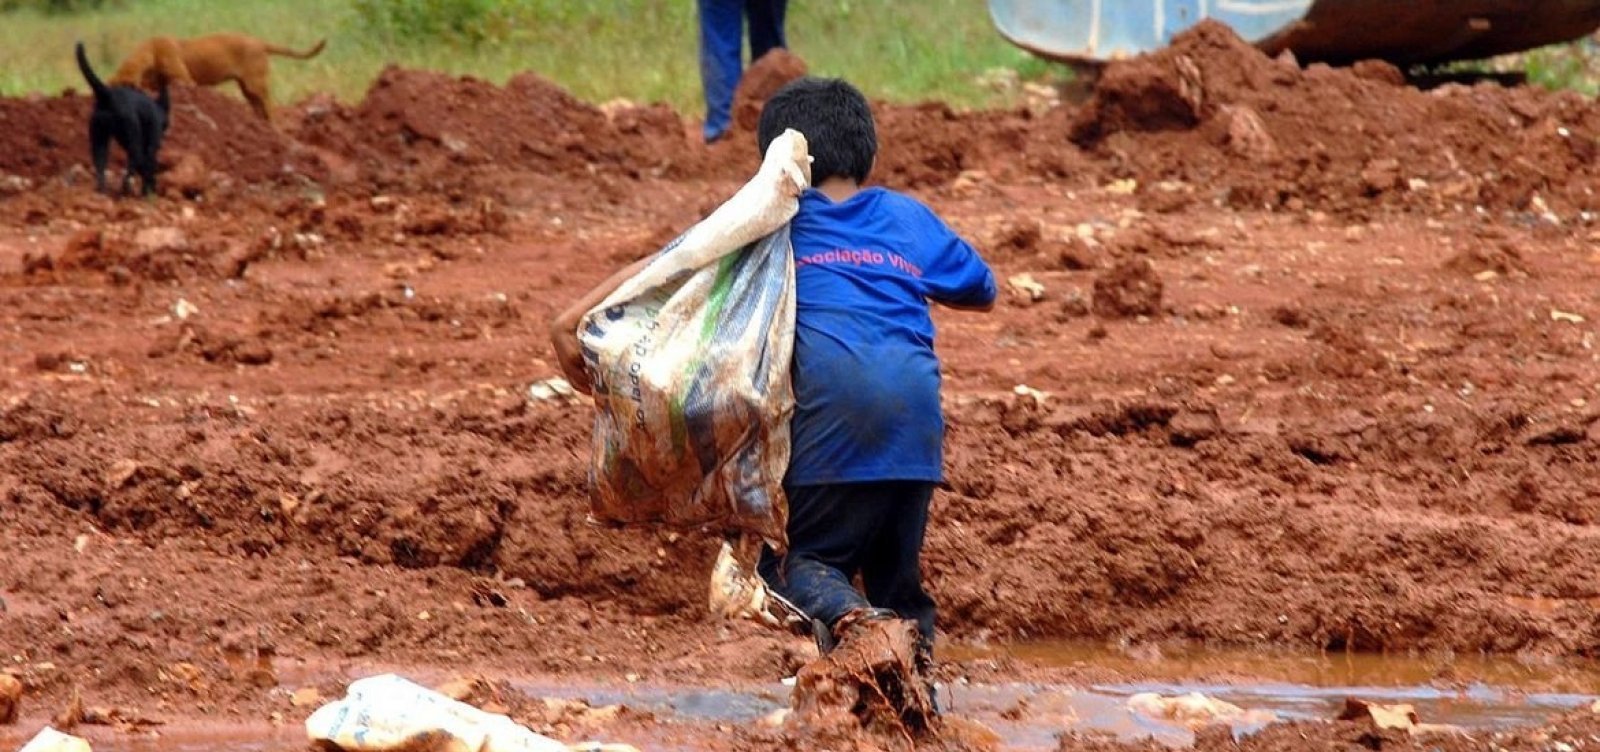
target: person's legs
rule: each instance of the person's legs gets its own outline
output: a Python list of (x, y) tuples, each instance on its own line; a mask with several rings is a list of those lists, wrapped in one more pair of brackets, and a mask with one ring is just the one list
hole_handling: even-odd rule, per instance
[(787, 0), (747, 0), (746, 7), (752, 61), (759, 59), (773, 48), (787, 48), (784, 28)]
[(932, 673), (933, 668), (936, 604), (923, 585), (920, 560), (934, 483), (905, 481), (876, 484), (879, 503), (886, 509), (875, 537), (870, 543), (862, 563), (862, 578), (868, 600), (876, 606), (892, 610), (901, 617), (916, 622), (919, 634), (915, 667), (925, 683), (930, 702), (938, 713), (938, 707)]
[(879, 508), (857, 497), (857, 484), (787, 487), (789, 507), (788, 527), (789, 551), (781, 558), (765, 549), (757, 569), (770, 586), (812, 618), (830, 627), (847, 613), (873, 606), (852, 584), (851, 577), (860, 567), (863, 553), (874, 537), (879, 523)]
[(862, 560), (862, 578), (868, 600), (876, 606), (893, 610), (903, 618), (915, 621), (924, 642), (931, 646), (935, 628), (936, 604), (923, 587), (920, 560), (934, 484), (922, 482), (887, 482), (874, 485), (879, 504), (887, 508)]
[(734, 90), (742, 73), (741, 57), (743, 28), (744, 0), (698, 0), (698, 12), (700, 25), (700, 66), (707, 111), (703, 134), (706, 141), (711, 142), (722, 136), (729, 128)]

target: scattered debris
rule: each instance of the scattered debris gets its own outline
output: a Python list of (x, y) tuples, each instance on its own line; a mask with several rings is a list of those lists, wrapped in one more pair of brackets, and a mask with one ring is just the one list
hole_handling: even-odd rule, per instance
[(1103, 190), (1112, 195), (1118, 195), (1123, 196), (1130, 195), (1136, 192), (1138, 185), (1137, 180), (1130, 178), (1126, 178), (1113, 181), (1105, 186)]
[(1127, 707), (1135, 712), (1151, 717), (1174, 721), (1192, 729), (1218, 724), (1229, 725), (1256, 725), (1269, 723), (1276, 720), (1276, 714), (1270, 711), (1245, 709), (1227, 702), (1208, 697), (1198, 692), (1169, 697), (1148, 692), (1136, 694), (1127, 699)]
[(345, 698), (320, 707), (305, 722), (311, 744), (350, 752), (419, 749), (515, 749), (521, 752), (570, 752), (571, 748), (554, 739), (534, 733), (501, 714), (490, 713), (421, 686), (391, 673), (359, 680), (350, 684)]
[(8, 174), (0, 175), (0, 195), (14, 195), (30, 191), (33, 187), (33, 181), (23, 176)]
[(1553, 309), (1550, 312), (1550, 317), (1553, 321), (1574, 323), (1575, 324), (1580, 324), (1585, 322), (1585, 318), (1579, 314)]
[(578, 393), (565, 379), (557, 377), (548, 379), (531, 384), (528, 390), (529, 397), (535, 401), (548, 401), (555, 400), (570, 401), (578, 398)]
[(199, 308), (194, 305), (185, 299), (179, 298), (173, 306), (173, 315), (179, 320), (186, 320), (199, 313)]
[(1407, 704), (1383, 705), (1347, 697), (1345, 706), (1336, 719), (1343, 721), (1368, 721), (1378, 730), (1400, 730), (1416, 736), (1441, 735), (1466, 735), (1465, 730), (1453, 725), (1421, 723), (1413, 705)]
[(21, 748), (18, 752), (91, 752), (91, 748), (88, 742), (84, 739), (66, 734), (51, 727), (46, 727)]
[(1035, 405), (1041, 406), (1045, 403), (1049, 396), (1046, 392), (1021, 384), (1013, 388), (1013, 393), (1025, 399), (1030, 401)]
[(133, 245), (140, 252), (147, 255), (168, 251), (181, 251), (189, 249), (189, 242), (187, 236), (179, 227), (150, 227), (139, 230), (134, 236)]
[(1414, 706), (1407, 704), (1381, 705), (1355, 699), (1347, 699), (1344, 708), (1338, 716), (1336, 720), (1370, 720), (1377, 728), (1409, 730), (1417, 724), (1418, 718)]
[(1046, 299), (1046, 290), (1044, 286), (1033, 278), (1031, 274), (1024, 273), (1013, 276), (1008, 279), (1008, 284), (1013, 293), (1025, 304), (1031, 304)]
[[(352, 682), (343, 699), (324, 705), (306, 719), (306, 733), (314, 746), (351, 751), (396, 752), (413, 749), (501, 749), (522, 752), (639, 752), (632, 746), (591, 741), (571, 746), (529, 730), (500, 712), (490, 712), (490, 706), (505, 709), (494, 697), (494, 687), (480, 677), (455, 678), (435, 691), (391, 673)], [(610, 723), (625, 711), (621, 706), (590, 707), (587, 702), (546, 698), (541, 708), (571, 722)], [(450, 694), (485, 702), (485, 707), (475, 707)]]

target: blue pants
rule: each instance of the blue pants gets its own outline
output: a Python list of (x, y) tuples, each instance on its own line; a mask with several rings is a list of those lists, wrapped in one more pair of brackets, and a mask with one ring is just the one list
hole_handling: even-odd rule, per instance
[(700, 67), (707, 108), (704, 135), (708, 142), (720, 137), (729, 129), (734, 92), (742, 75), (743, 25), (748, 21), (752, 61), (758, 59), (774, 48), (786, 47), (784, 24), (787, 0), (698, 0), (700, 31)]
[[(873, 607), (891, 609), (904, 618), (916, 621), (925, 649), (931, 651), (935, 625), (935, 603), (922, 586), (920, 558), (934, 483), (907, 481), (880, 482), (787, 487), (789, 552), (780, 558), (769, 549), (763, 551), (758, 570), (768, 585), (811, 617), (831, 626), (838, 618), (855, 609)], [(859, 572), (866, 594), (854, 589), (851, 579)]]

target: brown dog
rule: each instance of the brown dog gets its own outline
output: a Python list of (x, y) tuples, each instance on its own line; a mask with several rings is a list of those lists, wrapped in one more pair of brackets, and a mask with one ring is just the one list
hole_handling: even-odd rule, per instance
[(139, 45), (107, 82), (112, 85), (122, 84), (158, 89), (164, 84), (181, 83), (211, 86), (232, 80), (238, 82), (243, 95), (258, 115), (270, 123), (269, 54), (307, 60), (321, 52), (327, 40), (320, 41), (307, 51), (299, 52), (274, 45), (244, 34), (224, 33), (185, 39), (161, 36), (149, 38)]

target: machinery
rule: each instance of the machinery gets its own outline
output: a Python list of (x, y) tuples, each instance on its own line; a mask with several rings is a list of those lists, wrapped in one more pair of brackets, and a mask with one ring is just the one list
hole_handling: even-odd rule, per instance
[(990, 13), (1000, 33), (1013, 43), (1047, 59), (1090, 66), (1166, 46), (1175, 35), (1206, 18), (1218, 19), (1271, 56), (1290, 49), (1301, 62), (1321, 61), (1337, 64), (1378, 57), (1404, 67), (1483, 58), (1578, 39), (1600, 27), (1600, 0), (988, 0)]

